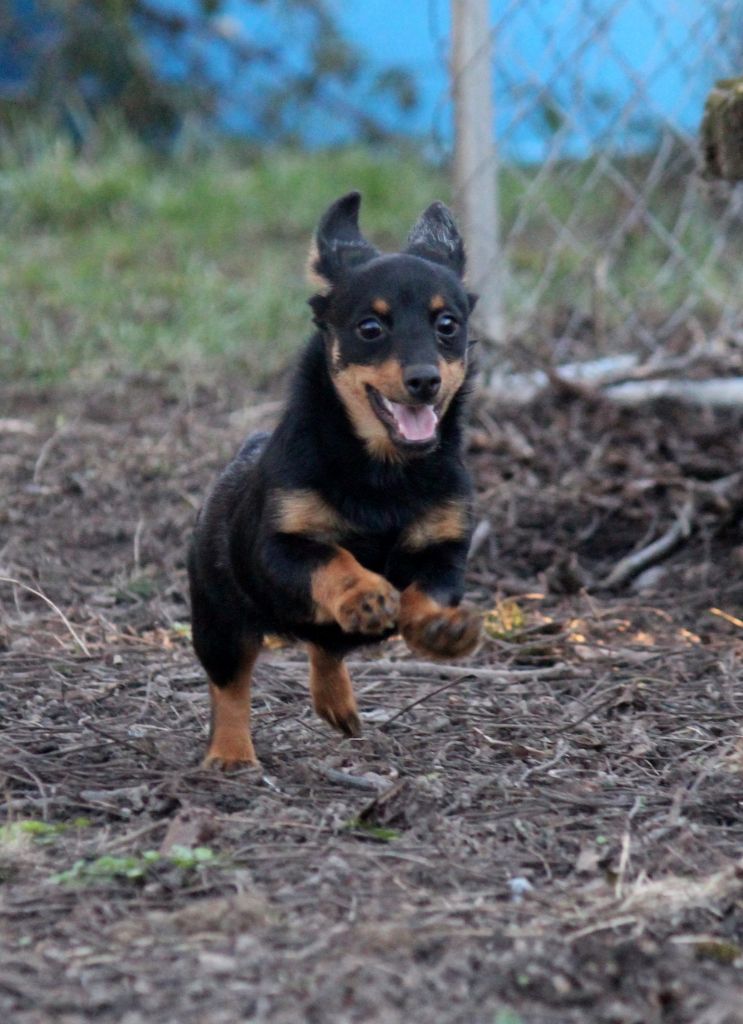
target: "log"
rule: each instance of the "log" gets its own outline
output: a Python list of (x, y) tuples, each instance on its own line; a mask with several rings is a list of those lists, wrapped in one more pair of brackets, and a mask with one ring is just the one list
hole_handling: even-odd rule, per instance
[(494, 372), (485, 379), (481, 393), (489, 400), (507, 406), (526, 406), (546, 389), (561, 384), (600, 396), (621, 405), (633, 406), (663, 398), (713, 408), (743, 408), (743, 376), (733, 376), (690, 380), (686, 375), (697, 360), (697, 353), (678, 358), (654, 359), (642, 364), (637, 354), (627, 353), (581, 363), (559, 365), (550, 370), (539, 370), (523, 373)]
[(636, 354), (626, 353), (601, 358), (596, 360), (559, 365), (550, 372), (540, 369), (529, 372), (506, 373), (496, 370), (485, 379), (484, 392), (487, 397), (510, 404), (522, 405), (527, 404), (552, 383), (555, 378), (570, 385), (598, 388), (614, 382), (626, 379), (638, 365), (640, 361)]
[(743, 377), (730, 377), (701, 380), (680, 380), (666, 379), (639, 381), (629, 381), (605, 388), (602, 393), (607, 398), (619, 404), (632, 406), (663, 398), (713, 408), (736, 408), (743, 407)]

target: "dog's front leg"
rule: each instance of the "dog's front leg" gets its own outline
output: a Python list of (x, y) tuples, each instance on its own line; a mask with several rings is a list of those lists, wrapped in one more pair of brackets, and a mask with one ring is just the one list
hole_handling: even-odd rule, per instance
[(468, 544), (464, 542), (443, 542), (412, 552), (399, 551), (389, 574), (391, 579), (402, 588), (399, 620), (400, 632), (411, 650), (424, 656), (438, 658), (456, 658), (471, 654), (479, 643), (481, 632), (481, 619), (477, 611), (469, 606), (460, 604), (464, 587), (464, 573)]
[(332, 557), (324, 564), (315, 569), (311, 575), (311, 591), (315, 622), (336, 621), (346, 633), (379, 634), (397, 626), (400, 607), (400, 596), (395, 587), (379, 574), (367, 570), (345, 549), (338, 547)]
[(269, 584), (268, 590), (274, 600), (278, 620), (324, 624), (335, 623), (348, 634), (381, 635), (398, 625), (400, 596), (396, 588), (384, 577), (363, 567), (349, 551), (337, 545), (324, 543), (304, 537), (275, 534), (263, 544), (261, 555), (262, 571)]
[[(285, 616), (289, 614), (301, 623), (336, 624), (347, 634), (381, 635), (397, 627), (400, 607), (400, 596), (395, 587), (379, 574), (366, 570), (347, 549), (302, 537), (275, 534), (263, 547), (264, 571), (271, 579)], [(310, 688), (313, 704), (318, 715), (347, 736), (360, 736), (361, 726), (351, 680), (340, 653), (310, 642)]]

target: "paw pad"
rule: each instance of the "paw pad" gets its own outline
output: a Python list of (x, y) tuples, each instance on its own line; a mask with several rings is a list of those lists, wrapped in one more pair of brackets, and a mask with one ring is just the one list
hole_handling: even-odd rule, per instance
[(337, 618), (344, 631), (351, 633), (360, 633), (370, 635), (380, 634), (396, 627), (399, 613), (399, 595), (395, 588), (380, 576), (375, 579), (361, 581), (344, 598), (339, 608)]

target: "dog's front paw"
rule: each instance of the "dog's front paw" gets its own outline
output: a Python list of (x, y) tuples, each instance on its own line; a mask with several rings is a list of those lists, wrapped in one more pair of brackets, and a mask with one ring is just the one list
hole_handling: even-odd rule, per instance
[(400, 594), (384, 577), (369, 573), (344, 594), (337, 607), (336, 616), (338, 623), (345, 632), (374, 635), (383, 633), (397, 627), (400, 605)]
[(464, 606), (453, 608), (441, 607), (418, 616), (403, 624), (402, 635), (411, 650), (418, 654), (440, 658), (457, 658), (469, 655), (478, 647), (481, 634), (481, 620), (477, 610)]

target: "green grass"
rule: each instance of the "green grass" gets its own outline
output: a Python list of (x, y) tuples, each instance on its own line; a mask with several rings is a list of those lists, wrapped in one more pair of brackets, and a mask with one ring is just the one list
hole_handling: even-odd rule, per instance
[[(506, 299), (507, 310), (515, 319), (548, 318), (553, 310), (573, 307), (590, 315), (595, 299), (595, 273), (600, 256), (607, 258), (610, 283), (623, 301), (621, 305), (610, 294), (605, 309), (609, 328), (620, 325), (632, 309), (651, 330), (671, 314), (691, 295), (697, 299), (694, 313), (698, 320), (712, 326), (720, 315), (720, 299), (735, 304), (743, 286), (743, 265), (737, 255), (743, 242), (742, 221), (724, 226), (724, 208), (708, 195), (687, 152), (679, 148), (649, 194), (645, 194), (652, 156), (614, 161), (620, 177), (612, 179), (597, 159), (558, 162), (536, 187), (540, 168), (504, 168), (501, 178), (502, 232), (508, 241), (509, 265)], [(648, 220), (643, 217), (634, 195), (647, 198)], [(559, 226), (568, 224), (570, 233), (559, 238)], [(664, 231), (679, 244), (673, 248), (662, 236)]]
[(217, 859), (211, 848), (202, 846), (193, 848), (175, 845), (166, 857), (153, 850), (145, 851), (141, 854), (133, 854), (121, 856), (105, 855), (91, 860), (79, 859), (69, 868), (50, 876), (50, 882), (57, 884), (82, 884), (121, 879), (138, 882), (143, 881), (156, 866), (170, 866), (181, 869), (185, 873), (216, 863)]
[(446, 197), (446, 178), (413, 157), (353, 150), (312, 154), (275, 152), (250, 160), (224, 152), (164, 163), (152, 162), (134, 143), (120, 142), (93, 160), (74, 157), (63, 143), (55, 142), (20, 160), (11, 149), (0, 156), (0, 379), (31, 378), (43, 383), (66, 377), (95, 378), (106, 372), (176, 368), (191, 370), (227, 363), (258, 383), (284, 364), (312, 327), (306, 301), (311, 291), (305, 280), (305, 256), (317, 218), (329, 202), (352, 187), (364, 192), (363, 224), (366, 232), (382, 245), (397, 246), (419, 211), (436, 197)]
[[(45, 383), (62, 379), (94, 381), (104, 374), (155, 370), (195, 376), (227, 368), (258, 385), (285, 364), (311, 329), (304, 258), (318, 217), (329, 202), (352, 187), (363, 191), (362, 223), (367, 235), (384, 248), (397, 248), (418, 213), (434, 198), (450, 199), (448, 176), (412, 153), (355, 149), (317, 153), (269, 151), (251, 154), (231, 148), (180, 155), (169, 162), (153, 161), (137, 144), (119, 135), (92, 157), (75, 156), (65, 143), (40, 130), (29, 129), (23, 138), (0, 139), (0, 380), (25, 379)], [(679, 232), (685, 257), (667, 266), (668, 248), (641, 222), (615, 235), (628, 213), (628, 198), (589, 161), (557, 164), (547, 178), (534, 185), (538, 169), (504, 168), (500, 177), (503, 230), (509, 241), (506, 303), (513, 323), (551, 323), (552, 311), (568, 307), (592, 313), (596, 256), (610, 244), (610, 282), (650, 326), (678, 307), (689, 292), (701, 294), (696, 314), (713, 322), (717, 311), (712, 293), (732, 298), (743, 290), (740, 228), (731, 232), (714, 260), (704, 263), (718, 229), (720, 212), (700, 195)], [(653, 216), (674, 231), (691, 170), (679, 165), (652, 197)], [(555, 224), (568, 218), (576, 244), (555, 245)], [(634, 161), (621, 169), (641, 184), (648, 162)], [(624, 316), (611, 299), (606, 310), (609, 328)]]

